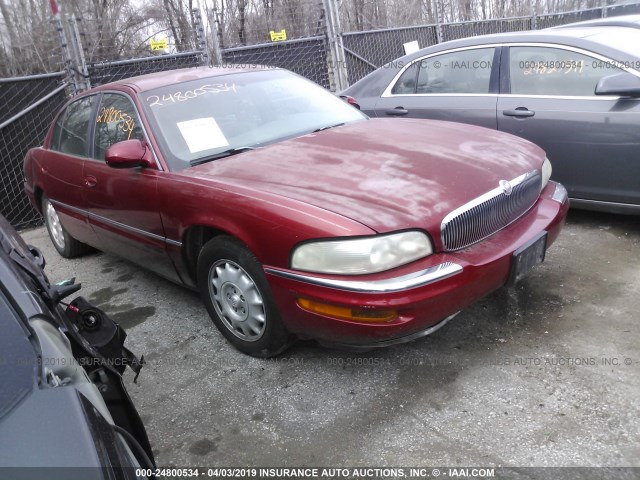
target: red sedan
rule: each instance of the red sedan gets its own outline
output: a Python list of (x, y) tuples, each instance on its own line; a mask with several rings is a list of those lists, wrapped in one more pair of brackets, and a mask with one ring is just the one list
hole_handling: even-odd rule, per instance
[(220, 332), (241, 351), (264, 358), (281, 352), (296, 338), (313, 338), (325, 343), (363, 349), (411, 340), (437, 330), (464, 307), (506, 283), (518, 280), (540, 261), (560, 231), (568, 208), (566, 190), (550, 180), (551, 166), (540, 148), (515, 136), (467, 125), (432, 121), (371, 119), (317, 85), (281, 69), (213, 69), (205, 67), (152, 74), (100, 86), (71, 99), (58, 115), (41, 147), (30, 150), (25, 160), (26, 191), (34, 205), (41, 210), (55, 248), (66, 258), (82, 254), (87, 245), (122, 256), (182, 285), (199, 290), (210, 315)]

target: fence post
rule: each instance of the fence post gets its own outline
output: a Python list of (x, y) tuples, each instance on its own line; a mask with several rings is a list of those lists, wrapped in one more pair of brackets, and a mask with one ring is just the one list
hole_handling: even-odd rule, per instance
[(434, 2), (434, 9), (436, 28), (436, 41), (438, 44), (443, 42), (443, 38), (442, 34), (441, 23), (440, 15), (439, 0), (433, 0)]
[(336, 0), (323, 0), (323, 7), (325, 14), (325, 27), (327, 40), (329, 45), (330, 57), (329, 74), (331, 89), (336, 91), (340, 91), (348, 87), (348, 82), (346, 61), (342, 39), (342, 33), (340, 25), (338, 6)]
[(192, 10), (192, 18), (195, 37), (196, 49), (201, 52), (201, 61), (202, 65), (209, 65), (209, 53), (206, 40), (206, 36), (204, 32), (203, 24), (202, 19), (201, 12), (199, 7), (194, 7)]
[(531, 6), (531, 28), (532, 30), (536, 30), (538, 29), (537, 22), (537, 14), (535, 2), (532, 0), (530, 4)]
[(207, 15), (210, 28), (213, 58), (213, 64), (218, 65), (222, 65), (223, 63), (222, 53), (220, 45), (220, 32), (218, 15), (215, 3), (214, 8), (207, 11)]
[(75, 76), (73, 73), (71, 56), (69, 52), (69, 47), (64, 29), (64, 25), (61, 18), (61, 12), (58, 12), (54, 17), (55, 26), (58, 32), (62, 53), (63, 67), (66, 74), (66, 80), (72, 88), (72, 95), (79, 93), (79, 86), (77, 85)]
[(607, 17), (607, 10), (608, 6), (607, 4), (607, 0), (601, 0), (601, 17), (603, 18)]
[(76, 17), (72, 16), (68, 21), (70, 29), (71, 42), (73, 47), (73, 59), (75, 63), (75, 80), (77, 91), (83, 91), (91, 88), (89, 77), (84, 54), (84, 49), (81, 38)]

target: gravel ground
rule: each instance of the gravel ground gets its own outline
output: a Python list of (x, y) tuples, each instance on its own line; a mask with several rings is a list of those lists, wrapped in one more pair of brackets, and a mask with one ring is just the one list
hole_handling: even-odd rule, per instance
[(327, 349), (310, 342), (300, 343), (273, 361), (253, 359), (234, 350), (215, 329), (197, 295), (111, 255), (97, 253), (75, 260), (60, 259), (42, 228), (23, 233), (26, 240), (42, 249), (48, 262), (47, 270), (52, 281), (75, 276), (84, 284), (83, 294), (108, 312), (129, 331), (128, 347), (148, 360), (136, 385), (128, 371), (127, 385), (147, 427), (158, 463), (164, 466), (434, 466), (640, 466), (640, 314), (640, 222), (639, 218), (572, 211), (561, 237), (549, 251), (545, 262), (515, 288), (500, 290), (467, 309), (434, 335), (416, 342), (360, 354)]

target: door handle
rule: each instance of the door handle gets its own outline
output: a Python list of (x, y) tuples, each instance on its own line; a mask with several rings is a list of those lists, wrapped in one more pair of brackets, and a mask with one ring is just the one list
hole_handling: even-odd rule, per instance
[(390, 116), (403, 116), (408, 114), (410, 112), (402, 106), (398, 106), (393, 109), (386, 110), (386, 114)]
[(503, 115), (508, 116), (521, 118), (532, 117), (535, 115), (535, 112), (526, 108), (527, 107), (518, 107), (518, 108), (510, 110), (503, 110)]
[(96, 186), (97, 182), (97, 178), (91, 175), (87, 175), (84, 179), (84, 182), (86, 186), (91, 188)]

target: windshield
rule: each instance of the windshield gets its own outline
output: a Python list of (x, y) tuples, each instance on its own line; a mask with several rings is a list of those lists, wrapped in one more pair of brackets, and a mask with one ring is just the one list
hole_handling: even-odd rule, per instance
[(284, 70), (256, 70), (201, 79), (180, 83), (141, 93), (140, 97), (164, 154), (172, 170), (179, 170), (226, 151), (262, 146), (282, 140), (306, 134), (316, 130), (366, 119), (365, 115), (318, 85)]

